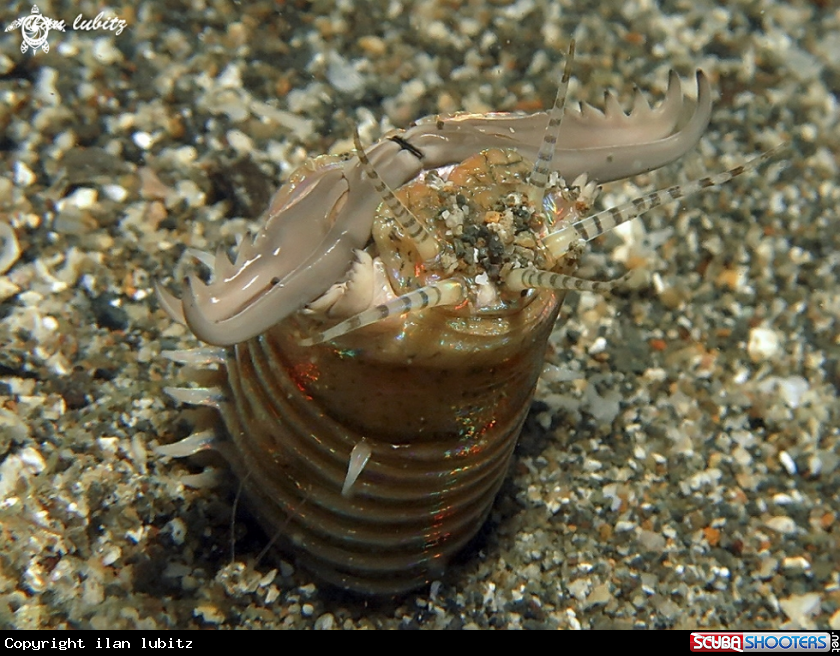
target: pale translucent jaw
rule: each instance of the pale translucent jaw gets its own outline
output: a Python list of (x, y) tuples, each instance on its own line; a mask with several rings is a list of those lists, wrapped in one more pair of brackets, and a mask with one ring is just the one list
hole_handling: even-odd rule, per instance
[[(213, 345), (231, 345), (256, 336), (313, 301), (345, 277), (352, 264), (354, 251), (364, 248), (370, 237), (374, 213), (381, 200), (357, 156), (344, 160), (329, 158), (304, 166), (276, 196), (268, 212), (264, 226), (253, 240), (245, 238), (233, 264), (224, 255), (215, 257), (213, 281), (208, 285), (193, 277), (185, 286), (182, 301), (160, 292), (161, 306), (175, 319), (185, 321), (198, 338)], [(591, 180), (605, 181), (627, 177), (662, 166), (684, 155), (701, 137), (711, 114), (711, 93), (704, 73), (697, 71), (698, 97), (692, 116), (682, 128), (676, 129), (685, 104), (678, 75), (672, 73), (664, 102), (653, 110), (639, 93), (629, 116), (622, 111), (613, 95), (607, 95), (604, 113), (585, 104), (580, 110), (568, 108), (557, 128), (556, 145), (547, 165), (570, 180), (585, 172)], [(527, 116), (504, 114), (463, 114), (445, 118), (431, 117), (366, 149), (366, 155), (388, 187), (397, 189), (423, 171), (454, 164), (488, 148), (514, 149), (531, 161), (537, 161), (549, 117), (545, 112)]]

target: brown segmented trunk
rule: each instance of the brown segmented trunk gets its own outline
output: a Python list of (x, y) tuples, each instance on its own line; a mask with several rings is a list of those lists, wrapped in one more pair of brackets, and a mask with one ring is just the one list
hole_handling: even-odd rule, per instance
[[(524, 299), (517, 291), (536, 286), (606, 292), (625, 279), (601, 283), (572, 279), (581, 244), (654, 207), (728, 180), (767, 158), (769, 154), (727, 172), (650, 194), (587, 218), (596, 189), (592, 181), (618, 179), (656, 168), (683, 155), (702, 136), (712, 110), (708, 79), (698, 70), (696, 110), (678, 130), (684, 103), (678, 76), (672, 72), (666, 100), (655, 111), (638, 95), (628, 117), (610, 96), (604, 113), (563, 108), (571, 66), (568, 61), (551, 113), (526, 116), (495, 114), (427, 117), (365, 149), (356, 134), (356, 157), (319, 159), (300, 168), (273, 200), (262, 230), (241, 242), (234, 262), (205, 252), (198, 258), (214, 271), (208, 284), (192, 276), (181, 300), (157, 288), (162, 307), (206, 343), (227, 347), (227, 390), (214, 385), (166, 390), (179, 402), (219, 406), (233, 443), (216, 444), (230, 460), (269, 535), (322, 578), (345, 588), (371, 594), (392, 594), (418, 587), (435, 576), (480, 527), (502, 482), (540, 372), (547, 339), (557, 315), (562, 294), (530, 291)], [(371, 455), (350, 497), (342, 496), (350, 459), (370, 447)], [(173, 360), (214, 366), (221, 354), (172, 352)], [(546, 187), (550, 170), (562, 172), (573, 186)], [(443, 308), (464, 301), (477, 312), (473, 317)], [(170, 453), (205, 447), (207, 438), (191, 439)], [(340, 310), (335, 294), (364, 310)], [(506, 308), (511, 313), (491, 318), (481, 308)], [(372, 287), (375, 297), (367, 308), (360, 291)], [(321, 325), (298, 312), (320, 312)], [(549, 190), (549, 204), (534, 202)], [(386, 272), (389, 290), (376, 275)]]
[[(541, 291), (520, 311), (499, 317), (469, 317), (438, 308), (411, 318), (365, 328), (333, 342), (304, 348), (296, 341), (307, 329), (306, 321), (293, 317), (259, 337), (234, 347), (227, 365), (230, 401), (222, 406), (223, 418), (235, 445), (232, 463), (253, 509), (269, 535), (319, 577), (340, 587), (367, 594), (395, 594), (415, 588), (440, 575), (448, 560), (474, 536), (486, 518), (505, 475), (542, 367), (547, 340), (559, 311), (560, 295)], [(349, 498), (341, 495), (351, 450), (364, 437), (373, 451)]]

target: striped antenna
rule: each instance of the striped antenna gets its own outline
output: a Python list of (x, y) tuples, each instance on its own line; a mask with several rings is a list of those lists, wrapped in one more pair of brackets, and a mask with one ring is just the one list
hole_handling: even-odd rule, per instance
[(312, 337), (303, 339), (299, 342), (306, 347), (331, 340), (369, 325), (383, 321), (393, 316), (402, 315), (438, 306), (451, 305), (458, 305), (467, 299), (467, 289), (465, 284), (455, 279), (448, 279), (420, 288), (362, 312), (326, 330), (315, 333)]
[(549, 114), (549, 119), (532, 173), (529, 177), (531, 200), (536, 203), (541, 204), (549, 178), (560, 126), (564, 116), (566, 99), (575, 51), (575, 41), (571, 40), (563, 74), (556, 96), (554, 104)]
[(375, 189), (391, 212), (394, 218), (403, 229), (406, 235), (411, 241), (423, 260), (427, 262), (435, 259), (439, 251), (439, 246), (426, 228), (397, 197), (376, 171), (363, 149), (358, 130), (354, 129), (354, 144), (359, 158)]
[(784, 143), (730, 170), (662, 190), (658, 190), (632, 200), (619, 206), (608, 209), (561, 228), (545, 237), (543, 241), (545, 246), (556, 259), (566, 254), (573, 243), (580, 240), (588, 242), (626, 222), (631, 220), (656, 207), (688, 196), (706, 188), (724, 184), (745, 172), (755, 169), (775, 155), (783, 148)]
[(606, 293), (623, 284), (633, 275), (632, 271), (617, 279), (603, 282), (587, 280), (571, 276), (533, 268), (520, 268), (512, 271), (506, 276), (504, 281), (507, 288), (515, 292), (533, 288), (542, 289), (586, 291), (601, 293)]

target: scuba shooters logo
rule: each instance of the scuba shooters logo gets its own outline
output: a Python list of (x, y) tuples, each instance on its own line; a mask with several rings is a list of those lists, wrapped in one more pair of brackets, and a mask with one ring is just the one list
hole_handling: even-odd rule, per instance
[(773, 632), (707, 632), (691, 632), (690, 637), (690, 651), (695, 652), (775, 652), (779, 653), (794, 652), (830, 652), (835, 641), (829, 632), (803, 631)]

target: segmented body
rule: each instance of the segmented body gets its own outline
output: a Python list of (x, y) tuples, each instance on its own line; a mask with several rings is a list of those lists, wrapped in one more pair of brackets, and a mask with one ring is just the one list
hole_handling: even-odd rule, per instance
[(556, 104), (551, 116), (472, 115), (428, 119), (363, 151), (357, 141), (358, 158), (321, 158), (298, 171), (272, 202), (263, 231), (241, 244), (236, 261), (203, 255), (215, 275), (208, 287), (194, 279), (181, 302), (160, 290), (161, 304), (205, 341), (231, 347), (219, 352), (173, 355), (183, 362), (224, 361), (219, 381), (209, 388), (169, 390), (179, 400), (218, 407), (232, 444), (221, 444), (267, 532), (321, 578), (344, 588), (375, 595), (406, 591), (433, 579), (480, 527), (503, 480), (541, 370), (545, 348), (566, 288), (604, 290), (614, 285), (574, 279), (576, 244), (685, 192), (724, 182), (744, 169), (650, 195), (617, 209), (583, 219), (594, 189), (582, 179), (579, 187), (548, 183), (549, 168), (560, 168), (568, 178), (589, 172), (598, 180), (624, 177), (674, 160), (697, 141), (709, 118), (709, 89), (698, 73), (699, 98), (693, 117), (682, 130), (674, 130), (683, 99), (673, 78), (664, 109), (652, 110), (639, 98), (630, 117), (608, 101), (606, 115), (589, 108), (560, 123)]
[[(409, 590), (439, 575), (450, 558), (473, 536), (484, 521), (503, 480), (541, 369), (545, 348), (559, 309), (562, 292), (543, 291), (487, 297), (480, 311), (468, 305), (432, 308), (359, 329), (335, 339), (312, 345), (301, 343), (326, 323), (325, 312), (298, 313), (228, 352), (220, 386), (225, 400), (218, 404), (234, 447), (225, 451), (256, 513), (271, 533), (279, 529), (278, 543), (326, 581), (366, 594), (388, 594)], [(538, 238), (548, 230), (544, 213), (524, 199), (531, 165), (513, 151), (489, 150), (443, 172), (405, 185), (398, 195), (445, 244), (446, 256), (422, 275), (422, 283), (450, 276), (490, 282), (513, 257), (544, 262), (549, 256), (540, 252)], [(391, 280), (389, 295), (417, 286), (417, 256), (384, 206), (374, 218), (372, 264)], [(366, 446), (367, 462), (348, 494), (346, 487), (348, 464), (360, 443)]]

